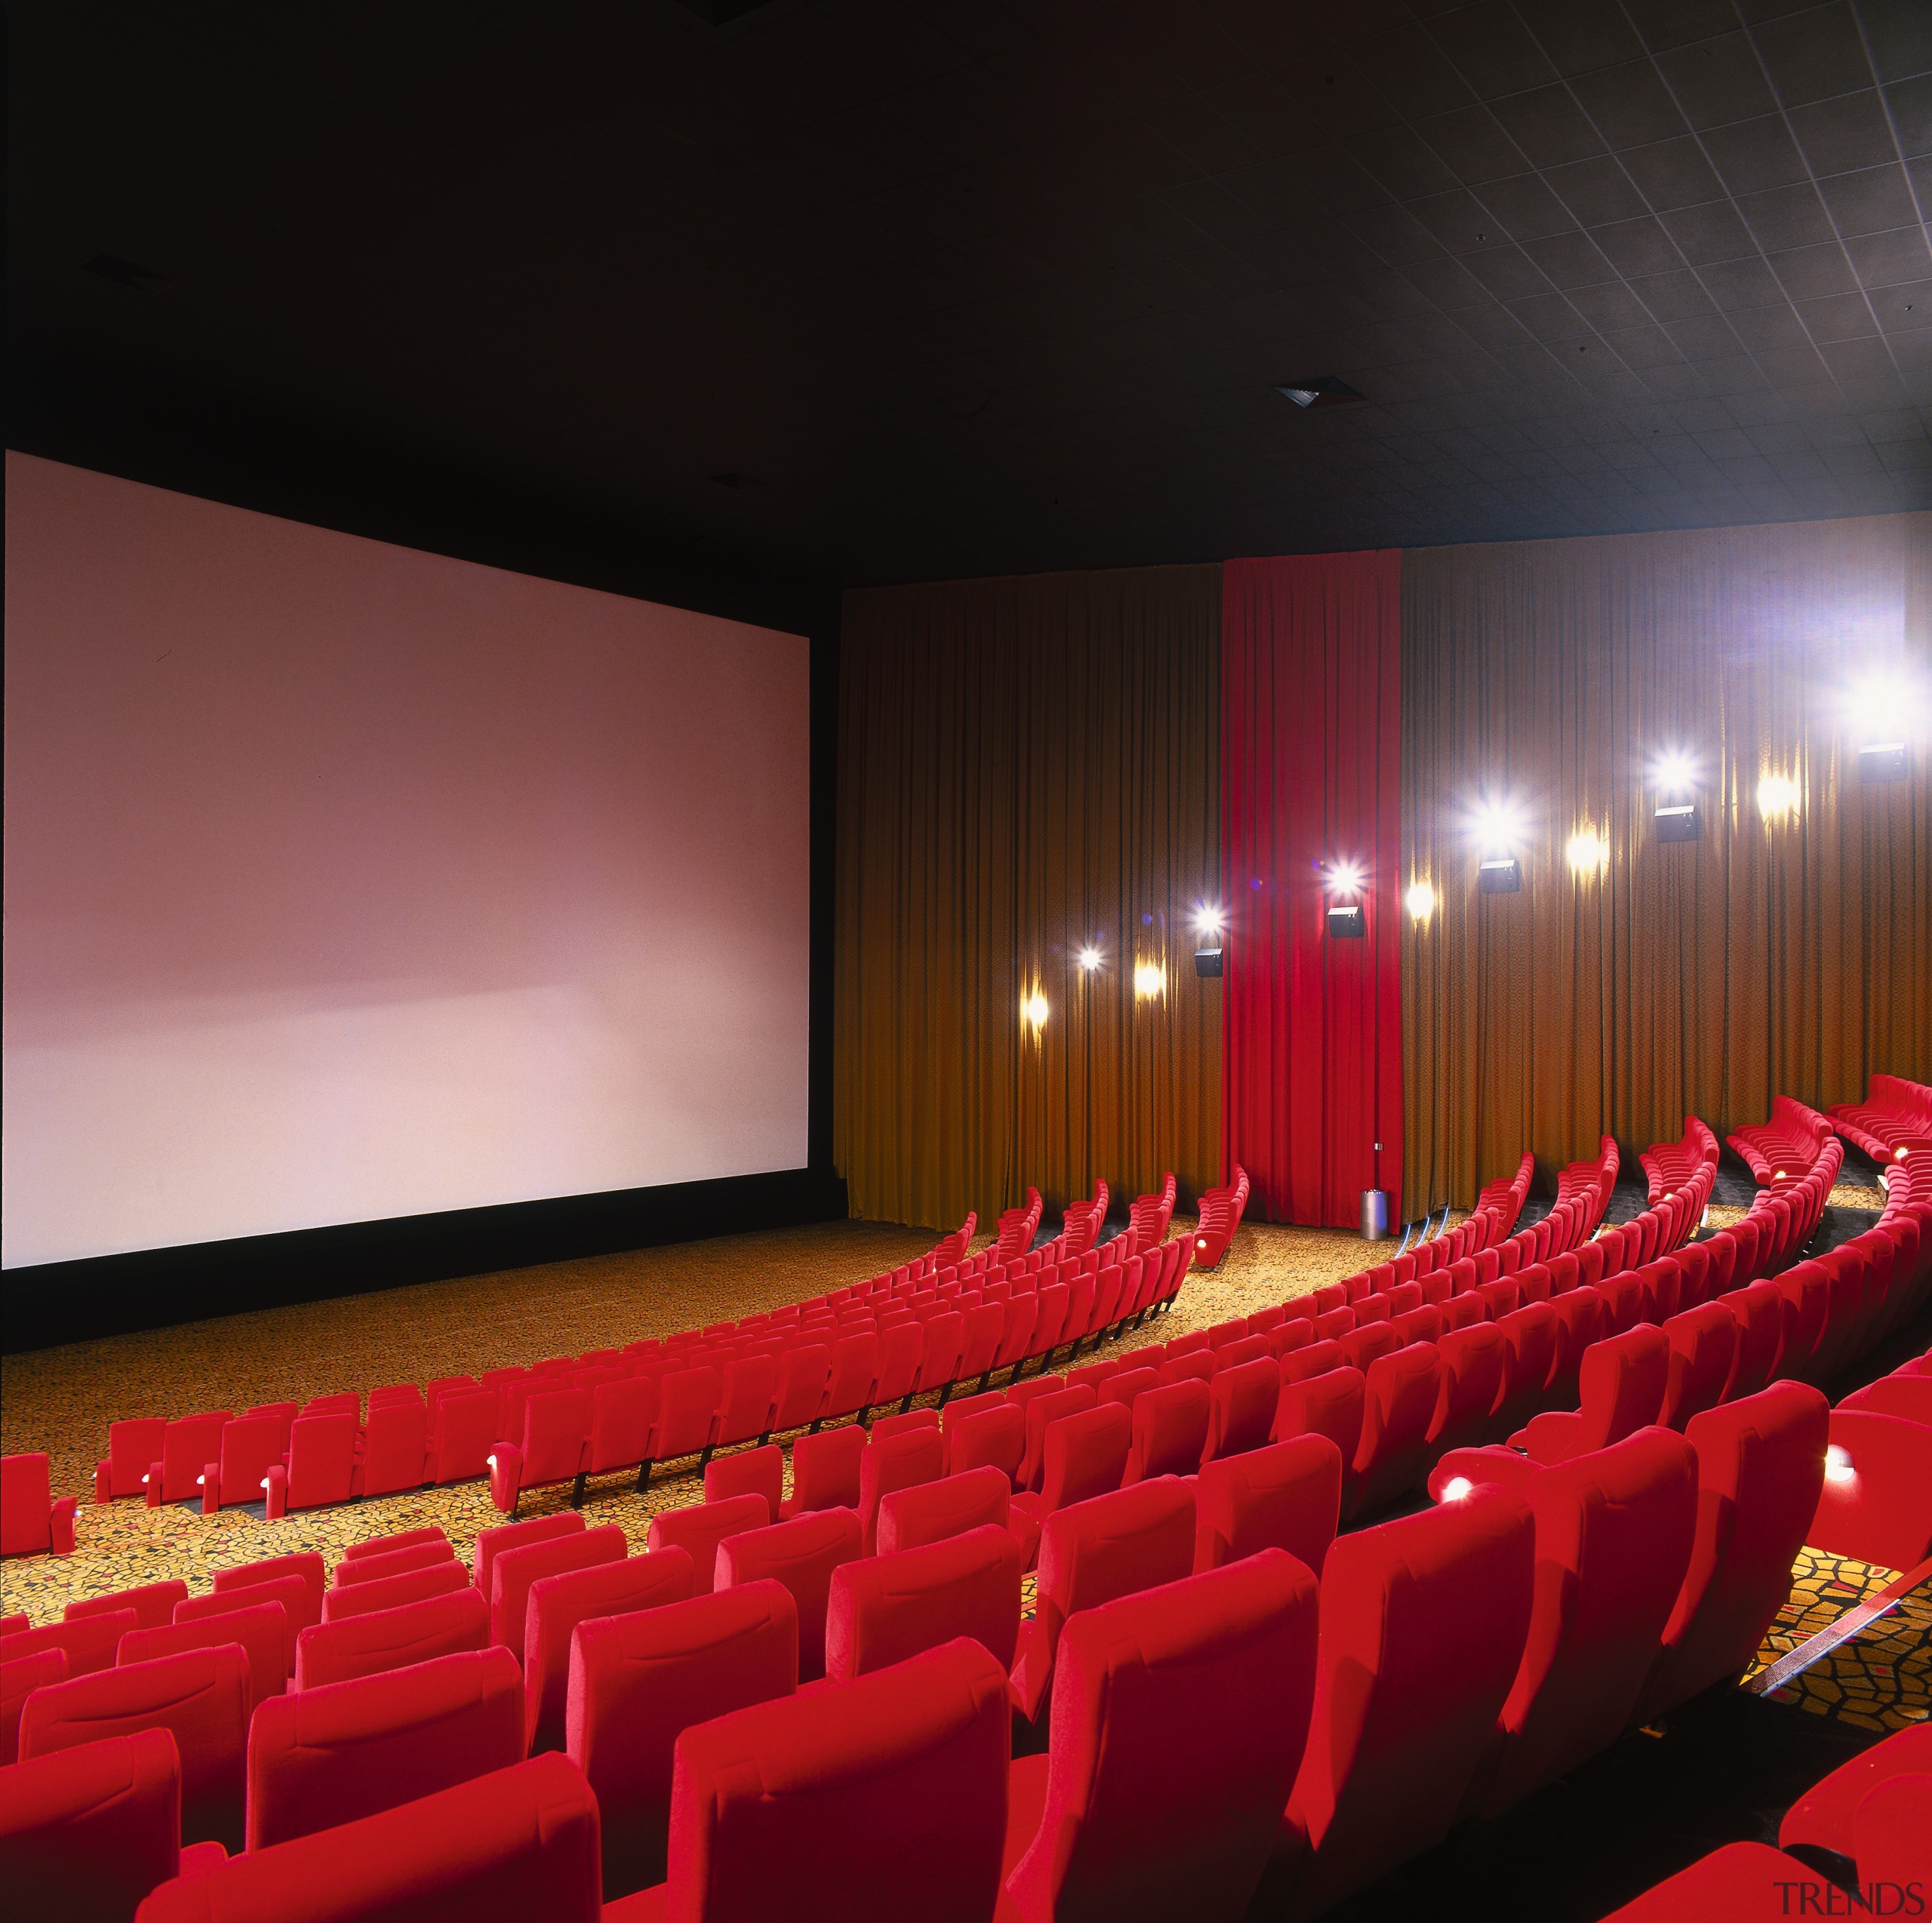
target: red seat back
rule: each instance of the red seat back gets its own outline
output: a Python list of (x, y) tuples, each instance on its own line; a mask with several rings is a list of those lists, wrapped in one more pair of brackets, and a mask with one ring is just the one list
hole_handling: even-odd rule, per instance
[(173, 1579), (67, 1603), (63, 1608), (63, 1620), (70, 1622), (126, 1610), (134, 1611), (137, 1627), (159, 1627), (174, 1620), (176, 1605), (187, 1599), (189, 1592), (185, 1580)]
[(580, 1512), (569, 1509), (547, 1515), (502, 1524), (478, 1533), (470, 1574), (474, 1585), (487, 1600), (491, 1593), (494, 1558), (509, 1549), (583, 1531), (587, 1525)]
[(288, 1507), (297, 1509), (347, 1502), (355, 1491), (356, 1421), (354, 1414), (344, 1412), (303, 1414), (291, 1424), (288, 1459)]
[(1235, 1562), (1269, 1548), (1278, 1548), (1294, 1556), (1318, 1577), (1337, 1527), (1343, 1474), (1343, 1454), (1326, 1435), (1310, 1433), (1204, 1466), (1196, 1483), (1195, 1573)]
[(783, 1475), (783, 1451), (777, 1443), (716, 1458), (706, 1466), (703, 1477), (704, 1497), (710, 1503), (749, 1493), (764, 1496), (771, 1515), (777, 1517), (782, 1499)]
[(691, 1558), (694, 1594), (701, 1597), (712, 1592), (718, 1544), (728, 1536), (765, 1527), (773, 1520), (762, 1496), (748, 1494), (662, 1512), (651, 1518), (647, 1538), (650, 1552), (673, 1546), (684, 1548)]
[(1192, 1377), (1168, 1383), (1143, 1394), (1134, 1401), (1131, 1412), (1131, 1448), (1122, 1480), (1128, 1485), (1165, 1475), (1192, 1474), (1199, 1466), (1208, 1438), (1213, 1401), (1208, 1382)]
[(799, 1438), (792, 1449), (793, 1492), (782, 1510), (786, 1515), (835, 1506), (857, 1507), (860, 1500), (860, 1469), (867, 1441), (865, 1430), (852, 1425)]
[(216, 1650), (226, 1645), (238, 1645), (245, 1654), (249, 1678), (250, 1707), (283, 1693), (292, 1670), (287, 1647), (291, 1631), (288, 1611), (278, 1601), (241, 1608), (221, 1614), (149, 1629), (130, 1629), (121, 1639), (116, 1656), (117, 1667), (148, 1663), (187, 1652)]
[(291, 1688), (297, 1691), (401, 1668), (451, 1654), (481, 1650), (488, 1646), (489, 1608), (487, 1599), (472, 1587), (465, 1587), (397, 1608), (303, 1629), (297, 1638), (296, 1668)]
[(832, 1574), (825, 1632), (825, 1673), (837, 1682), (888, 1666), (963, 1635), (977, 1640), (1004, 1669), (1012, 1663), (1020, 1621), (1021, 1550), (1015, 1538), (1001, 1525), (987, 1524), (918, 1546), (847, 1563)]
[(832, 1578), (835, 1570), (862, 1554), (862, 1534), (859, 1516), (843, 1508), (814, 1512), (723, 1539), (718, 1549), (715, 1586), (722, 1589), (770, 1580), (782, 1583), (793, 1598), (797, 1620), (798, 1680), (814, 1681), (825, 1674), (825, 1627)]
[(491, 1565), (490, 1598), (491, 1641), (510, 1649), (520, 1661), (525, 1646), (528, 1598), (531, 1584), (543, 1577), (595, 1565), (621, 1561), (628, 1554), (628, 1542), (620, 1526), (609, 1525), (499, 1550)]
[(509, 1651), (495, 1649), (445, 1656), (398, 1672), (374, 1675), (297, 1692), (261, 1706), (250, 1726), (248, 1743), (248, 1848), (253, 1851), (362, 1818), (521, 1761), (524, 1758), (522, 1678)]
[(1420, 1485), (1428, 1459), (1427, 1434), (1438, 1402), (1439, 1388), (1438, 1353), (1434, 1346), (1417, 1343), (1378, 1358), (1366, 1371), (1363, 1426), (1343, 1497), (1344, 1519), (1371, 1512)]
[(460, 1563), (446, 1558), (425, 1568), (377, 1580), (331, 1589), (325, 1594), (322, 1622), (327, 1623), (398, 1606), (470, 1586), (469, 1575)]
[(1004, 1528), (1008, 1521), (1012, 1491), (1009, 1474), (995, 1465), (961, 1469), (934, 1481), (897, 1491), (881, 1500), (876, 1534), (878, 1552), (882, 1555), (909, 1549), (992, 1524)]
[(1248, 1338), (1264, 1343), (1261, 1356), (1230, 1364), (1226, 1358), (1235, 1354), (1241, 1344), (1225, 1352), (1223, 1363), (1210, 1386), (1210, 1422), (1200, 1463), (1216, 1460), (1258, 1448), (1268, 1441), (1281, 1385), (1279, 1367), (1265, 1350), (1266, 1337)]

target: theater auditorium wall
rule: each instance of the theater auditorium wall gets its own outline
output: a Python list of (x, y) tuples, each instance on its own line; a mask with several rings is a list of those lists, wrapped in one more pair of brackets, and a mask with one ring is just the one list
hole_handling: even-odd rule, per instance
[[(1378, 1174), (1399, 1217), (1472, 1197), (1531, 1148), (1544, 1181), (1612, 1133), (1630, 1154), (1698, 1113), (1720, 1129), (1763, 1117), (1778, 1092), (1818, 1104), (1859, 1097), (1873, 1071), (1932, 1075), (1932, 515), (1408, 551), (1400, 557), (1399, 665), (1380, 603), (1387, 560), (1350, 555), (927, 585), (848, 594), (841, 644), (835, 1150), (856, 1214), (941, 1226), (1015, 1202), (1036, 1181), (1056, 1207), (1103, 1177), (1122, 1191), (1151, 1187), (1171, 1167), (1190, 1196), (1241, 1158), (1258, 1178), (1251, 1213), (1310, 1223), (1352, 1221), (1352, 1197)], [(1362, 944), (1305, 937), (1321, 913), (1324, 863), (1361, 865), (1371, 933)], [(1699, 838), (1660, 844), (1654, 763), (1674, 750), (1690, 766)], [(1519, 891), (1478, 894), (1485, 800), (1518, 820)], [(1204, 901), (1230, 911), (1226, 980), (1195, 979), (1190, 915)], [(1909, 779), (1865, 783), (1862, 743), (1909, 737)], [(1159, 995), (1137, 998), (1132, 975), (1143, 959), (1161, 968)], [(1400, 838), (1391, 857), (1389, 762), (1399, 758)], [(1760, 811), (1764, 779), (1789, 783), (1790, 808)], [(1604, 851), (1580, 874), (1567, 852), (1586, 830)], [(1424, 919), (1403, 904), (1417, 881), (1435, 897)], [(1047, 1006), (1037, 1030), (1020, 1012), (1035, 992)], [(1077, 962), (1088, 942), (1105, 958), (1091, 976)]]

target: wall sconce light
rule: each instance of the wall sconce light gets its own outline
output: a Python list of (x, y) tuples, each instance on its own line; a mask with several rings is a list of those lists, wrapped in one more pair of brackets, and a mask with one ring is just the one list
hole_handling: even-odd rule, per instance
[(1606, 871), (1609, 857), (1608, 842), (1592, 828), (1586, 827), (1572, 834), (1565, 845), (1566, 863), (1573, 873), (1580, 879), (1588, 879)]
[(1795, 815), (1798, 812), (1799, 791), (1797, 783), (1785, 775), (1767, 773), (1761, 777), (1756, 787), (1756, 803), (1762, 820), (1767, 824)]
[(1149, 962), (1143, 962), (1137, 965), (1133, 978), (1137, 998), (1144, 999), (1159, 997), (1164, 991), (1164, 972), (1159, 965)]
[(1030, 1026), (1036, 1035), (1047, 1022), (1050, 1012), (1049, 1005), (1042, 993), (1035, 989), (1022, 1004), (1022, 1017)]
[(1406, 894), (1405, 905), (1413, 919), (1425, 922), (1429, 919), (1435, 907), (1435, 894), (1432, 885), (1426, 880), (1419, 879), (1411, 884)]

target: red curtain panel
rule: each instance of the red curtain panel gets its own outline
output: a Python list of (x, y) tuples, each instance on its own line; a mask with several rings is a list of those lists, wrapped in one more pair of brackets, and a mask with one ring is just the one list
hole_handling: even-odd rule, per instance
[[(1221, 660), (1223, 873), (1229, 925), (1225, 941), (1223, 1099), (1224, 1180), (1238, 1161), (1254, 1184), (1249, 1209), (1272, 1220), (1341, 1227), (1359, 1226), (1361, 1190), (1389, 1189), (1392, 1220), (1401, 1217), (1402, 1063), (1400, 975), (1400, 552), (1391, 551), (1229, 561), (1223, 569)], [(1352, 902), (1361, 906), (1366, 929), (1359, 940), (1330, 933), (1327, 909)], [(1354, 888), (1337, 885), (1349, 870), (1360, 878)]]

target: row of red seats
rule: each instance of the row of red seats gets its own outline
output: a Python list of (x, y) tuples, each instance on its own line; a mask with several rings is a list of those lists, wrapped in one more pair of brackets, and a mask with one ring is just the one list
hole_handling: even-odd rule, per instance
[(1932, 1086), (1895, 1076), (1875, 1073), (1870, 1078), (1866, 1102), (1858, 1104), (1833, 1104), (1827, 1111), (1838, 1132), (1881, 1163), (1907, 1160), (1915, 1149), (1932, 1149)]
[(1245, 1170), (1236, 1164), (1231, 1183), (1204, 1192), (1199, 1198), (1194, 1244), (1194, 1265), (1204, 1269), (1217, 1266), (1225, 1255), (1239, 1226), (1250, 1192), (1250, 1181)]
[(1747, 1841), (1720, 1849), (1615, 1912), (1605, 1923), (1708, 1923), (1712, 1918), (1800, 1915), (1913, 1916), (1924, 1913), (1932, 1866), (1932, 1725), (1921, 1722), (1888, 1737), (1824, 1778), (1792, 1806), (1780, 1823), (1778, 1848)]
[[(246, 1748), (245, 1863), (189, 1863), (144, 1915), (244, 1914), (272, 1894), (278, 1916), (356, 1915), (383, 1875), (435, 1885), (424, 1857), (482, 1851), (495, 1879), (487, 1915), (569, 1914), (568, 1884), (528, 1882), (506, 1867), (504, 1837), (472, 1836), (460, 1810), (503, 1813), (502, 1780), (526, 1748), (560, 1740), (591, 1811), (583, 1915), (667, 1874), (637, 1915), (801, 1913), (780, 1890), (799, 1866), (753, 1815), (787, 1796), (762, 1760), (758, 1730), (788, 1729), (800, 1740), (789, 1780), (815, 1786), (797, 1817), (830, 1852), (815, 1891), (833, 1914), (883, 1894), (850, 1860), (851, 1826), (863, 1824), (872, 1852), (910, 1823), (918, 1849), (891, 1848), (899, 1909), (989, 1915), (1000, 1889), (1027, 1915), (1182, 1904), (1193, 1915), (1237, 1916), (1262, 1878), (1298, 1913), (1310, 1913), (1437, 1841), (1457, 1819), (1497, 1812), (1647, 1716), (1742, 1667), (1778, 1607), (1821, 1471), (1822, 1398), (1792, 1383), (1695, 1420), (1687, 1438), (1654, 1429), (1560, 1468), (1526, 1470), (1516, 1491), (1466, 1490), (1429, 1513), (1336, 1540), (1340, 1454), (1320, 1437), (1276, 1446), (1192, 1484), (1166, 1477), (1062, 1510), (1048, 1523), (1035, 1619), (1020, 1625), (1017, 1561), (1007, 1532), (986, 1524), (866, 1558), (844, 1509), (729, 1534), (701, 1557), (657, 1539), (644, 1558), (611, 1555), (570, 1514), (488, 1531), (467, 1573), (435, 1540), (373, 1544), (340, 1566), (325, 1600), (396, 1579), (353, 1572), (411, 1556), (451, 1570), (491, 1640), (361, 1681), (309, 1681), (252, 1709)], [(203, 1699), (120, 1730), (71, 1682), (29, 1696), (23, 1722), (28, 1783), (0, 1782), (0, 1874), (65, 1875), (54, 1907), (79, 1915), (74, 1885), (134, 1853), (75, 1848), (131, 1774), (117, 1758), (112, 1798), (99, 1793), (107, 1744), (169, 1731), (183, 1786), (208, 1774)], [(989, 1786), (934, 1777), (903, 1749), (878, 1743), (872, 1705), (915, 1721), (931, 1712), (923, 1679), (970, 1636)], [(932, 1836), (964, 1798), (999, 1812), (973, 1882)], [(1010, 1713), (1032, 1697), (1047, 1753), (1010, 1761)], [(693, 1786), (704, 1754), (730, 1758), (755, 1794)], [(886, 1498), (888, 1522), (918, 1521), (915, 1490)], [(450, 1786), (488, 1771), (498, 1789), (449, 1801)], [(231, 1648), (223, 1701), (231, 1706), (248, 1669)], [(304, 1657), (337, 1626), (326, 1621), (300, 1632)], [(1534, 1580), (1549, 1564), (1570, 1571), (1561, 1586)], [(1263, 1494), (1243, 1504), (1235, 1469)], [(413, 1824), (381, 1824), (399, 1802)]]
[[(921, 1261), (809, 1302), (677, 1337), (469, 1377), (373, 1390), (366, 1424), (353, 1392), (177, 1419), (138, 1419), (110, 1425), (109, 1456), (97, 1469), (96, 1500), (143, 1494), (151, 1506), (201, 1497), (205, 1512), (266, 1497), (269, 1514), (479, 1477), (521, 1453), (524, 1403), (533, 1390), (585, 1392), (594, 1399), (571, 1479), (730, 1445), (747, 1436), (855, 1412), (932, 1387), (1026, 1363), (1093, 1334), (1092, 1308), (1106, 1309), (1103, 1328), (1126, 1318), (1115, 1297), (1097, 1305), (1082, 1299), (1078, 1277), (1131, 1257), (1171, 1217), (1176, 1186), (1170, 1174), (1159, 1195), (1139, 1198), (1127, 1235), (1093, 1253), (1107, 1201), (1104, 1183), (1091, 1201), (1073, 1205), (1063, 1234), (1039, 1250), (1025, 1250), (1039, 1221), (1039, 1195), (1003, 1217), (994, 1250), (966, 1261), (973, 1218)], [(7, 1459), (8, 1554), (72, 1547), (72, 1501), (48, 1511), (29, 1486), (46, 1471), (44, 1457)], [(1039, 1294), (1037, 1307), (995, 1317), (983, 1312), (953, 1357), (945, 1347), (954, 1326), (943, 1321), (936, 1340), (891, 1331), (898, 1322), (929, 1321), (936, 1304), (967, 1294), (977, 1281), (983, 1311), (998, 1297)], [(668, 1417), (658, 1405), (656, 1384), (672, 1373), (688, 1377)], [(822, 1384), (811, 1380), (818, 1349), (837, 1344)], [(708, 1409), (697, 1369), (719, 1371)], [(1064, 1269), (1069, 1288), (1063, 1299), (1048, 1284)], [(878, 1353), (867, 1352), (861, 1334), (881, 1337)]]

